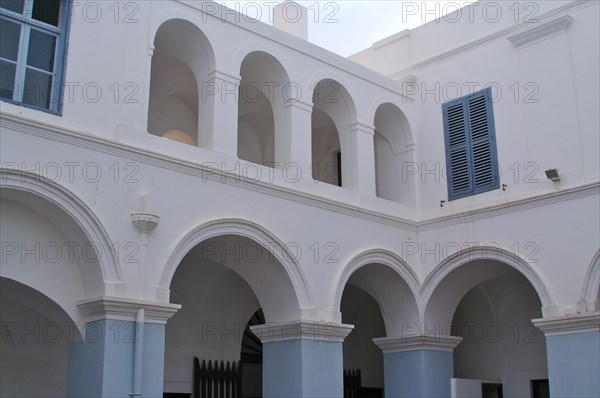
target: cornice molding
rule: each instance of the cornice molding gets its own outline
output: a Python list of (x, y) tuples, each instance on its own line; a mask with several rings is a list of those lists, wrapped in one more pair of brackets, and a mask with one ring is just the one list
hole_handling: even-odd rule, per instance
[(427, 350), (447, 352), (453, 352), (454, 348), (462, 341), (462, 337), (448, 336), (418, 335), (420, 336), (394, 337), (385, 337), (372, 339), (375, 345), (376, 345), (382, 350), (384, 354), (390, 353), (403, 352), (422, 350)]
[(572, 21), (571, 17), (567, 15), (556, 19), (520, 33), (507, 37), (508, 40), (517, 47), (522, 47), (537, 42), (553, 35), (567, 30)]
[(600, 331), (600, 312), (596, 312), (592, 313), (587, 313), (572, 315), (536, 319), (532, 320), (533, 324), (545, 334), (545, 336), (553, 336), (594, 332)]
[[(526, 30), (532, 24), (524, 22), (520, 24), (507, 27), (496, 32), (480, 38), (476, 40), (465, 43), (447, 51), (417, 62), (409, 66), (391, 74), (389, 77), (397, 81), (408, 75), (416, 74), (416, 71), (420, 70), (464, 52), (481, 46), (495, 40), (503, 38), (510, 35), (517, 35)], [(551, 19), (557, 16), (563, 15), (573, 10), (593, 4), (598, 0), (582, 0), (578, 1), (573, 1), (565, 5), (549, 11), (544, 14), (539, 16), (538, 21), (543, 22)]]
[(350, 75), (361, 80), (366, 81), (384, 90), (401, 96), (406, 99), (410, 99), (403, 92), (401, 86), (395, 81), (375, 71), (316, 45), (258, 20), (248, 21), (249, 18), (233, 10), (226, 12), (222, 11), (223, 4), (214, 3), (218, 9), (214, 12), (207, 12), (207, 10), (197, 6), (204, 2), (196, 1), (176, 0), (177, 2), (205, 15), (209, 19), (229, 24), (246, 31), (255, 36), (261, 37), (284, 47), (289, 50), (302, 54)]
[(559, 191), (547, 192), (494, 205), (472, 210), (463, 211), (453, 215), (444, 216), (436, 218), (424, 219), (417, 223), (418, 230), (422, 231), (451, 225), (464, 223), (467, 220), (472, 222), (492, 217), (495, 217), (561, 202), (585, 197), (593, 195), (600, 195), (600, 181), (589, 183)]
[(463, 223), (467, 220), (474, 221), (538, 207), (593, 195), (600, 195), (600, 180), (555, 192), (544, 193), (472, 210), (463, 211), (455, 214), (433, 218), (412, 220), (363, 208), (358, 206), (277, 185), (267, 182), (248, 179), (225, 170), (216, 170), (203, 164), (179, 159), (142, 148), (81, 132), (55, 126), (0, 111), (0, 127), (5, 127), (23, 133), (91, 150), (174, 171), (196, 176), (221, 184), (230, 184), (240, 188), (353, 217), (371, 221), (412, 232), (416, 232)]
[(250, 328), (253, 333), (264, 343), (301, 340), (307, 340), (323, 342), (343, 342), (344, 340), (353, 329), (353, 325), (342, 324), (329, 322), (302, 321), (298, 320), (285, 323), (275, 323), (252, 326)]
[(16, 116), (8, 113), (0, 112), (0, 127), (7, 127), (19, 132), (36, 136), (68, 144), (154, 166), (199, 177), (208, 181), (213, 181), (220, 184), (228, 184), (244, 189), (334, 212), (416, 232), (416, 223), (410, 220), (381, 213), (331, 199), (321, 197), (308, 193), (292, 190), (286, 187), (253, 179), (249, 179), (225, 170), (215, 170), (213, 162), (208, 165), (175, 158), (167, 155), (82, 132), (58, 127), (41, 122)]
[(143, 308), (145, 311), (145, 323), (166, 324), (168, 319), (176, 313), (182, 306), (178, 304), (162, 303), (116, 297), (102, 296), (97, 298), (80, 301), (77, 305), (84, 318), (85, 322), (88, 323), (105, 319), (127, 321), (135, 321), (138, 309)]

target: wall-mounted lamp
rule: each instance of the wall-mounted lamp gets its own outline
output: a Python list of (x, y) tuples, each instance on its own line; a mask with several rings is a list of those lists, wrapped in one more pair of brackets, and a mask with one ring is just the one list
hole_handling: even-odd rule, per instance
[(557, 169), (550, 169), (545, 171), (546, 177), (550, 180), (554, 182), (559, 182), (560, 180), (560, 178)]

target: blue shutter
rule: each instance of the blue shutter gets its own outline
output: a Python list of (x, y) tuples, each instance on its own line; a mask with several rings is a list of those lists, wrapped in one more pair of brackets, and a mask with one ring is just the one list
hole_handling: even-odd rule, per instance
[(463, 196), (472, 192), (473, 188), (469, 143), (466, 102), (463, 98), (443, 105), (445, 141), (446, 145), (446, 157), (448, 188), (448, 196), (450, 200), (456, 197)]
[(499, 178), (491, 93), (492, 89), (488, 88), (479, 92), (443, 104), (443, 111), (448, 187), (448, 199), (452, 200), (493, 189), (499, 188)]
[(484, 192), (493, 189), (499, 188), (499, 184), (496, 145), (491, 92), (491, 88), (488, 88), (475, 94), (467, 99), (468, 105), (468, 112), (471, 147), (474, 188), (474, 193)]

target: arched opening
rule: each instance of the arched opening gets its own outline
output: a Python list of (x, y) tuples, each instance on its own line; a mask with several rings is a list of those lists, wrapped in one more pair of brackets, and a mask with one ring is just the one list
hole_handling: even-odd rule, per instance
[(312, 128), (311, 132), (312, 144), (312, 172), (314, 180), (323, 182), (338, 186), (351, 187), (352, 185), (350, 138), (351, 126), (356, 120), (356, 113), (354, 104), (347, 90), (339, 82), (329, 79), (324, 79), (316, 84), (313, 93)]
[(324, 182), (333, 185), (342, 186), (341, 153), (339, 137), (337, 129), (332, 119), (324, 112), (318, 109), (314, 109), (312, 115), (312, 176), (314, 180)]
[(249, 329), (253, 326), (265, 324), (265, 318), (262, 309), (258, 309), (252, 316), (246, 325), (242, 339), (241, 356), (242, 370), (243, 368), (242, 380), (244, 396), (251, 397), (258, 397), (262, 396), (262, 375), (263, 353), (263, 345), (259, 338)]
[(149, 105), (148, 110), (148, 133), (186, 144), (205, 146), (208, 136), (209, 110), (205, 101), (200, 101), (199, 94), (202, 90), (202, 84), (209, 81), (209, 74), (214, 68), (213, 60), (214, 56), (208, 40), (198, 28), (189, 22), (181, 20), (169, 20), (160, 27), (156, 34), (154, 44), (155, 48), (152, 58)]
[(291, 279), (275, 254), (253, 239), (234, 234), (221, 234), (203, 240), (192, 248), (183, 258), (173, 276), (170, 283), (171, 301), (182, 305), (182, 309), (168, 321), (166, 329), (165, 376), (165, 393), (189, 394), (193, 392), (194, 384), (193, 362), (195, 357), (201, 361), (223, 361), (242, 365), (242, 396), (262, 396), (262, 344), (250, 330), (250, 326), (267, 323), (283, 322), (299, 318), (299, 305)]
[(0, 276), (0, 312), (2, 316), (2, 331), (0, 345), (0, 374), (1, 396), (6, 397), (41, 398), (67, 396), (69, 356), (69, 345), (82, 340), (76, 323), (57, 303), (35, 289), (10, 279)]
[(580, 305), (583, 312), (592, 312), (600, 310), (600, 251), (597, 251), (588, 268), (584, 281)]
[(425, 317), (428, 330), (438, 330), (444, 335), (450, 333), (463, 339), (454, 350), (454, 370), (453, 389), (458, 396), (477, 396), (485, 398), (500, 396), (529, 396), (535, 390), (534, 397), (539, 398), (547, 397), (548, 376), (545, 337), (530, 321), (541, 317), (542, 300), (532, 284), (520, 271), (497, 259), (476, 259), (461, 265), (447, 274), (435, 289), (426, 309)]
[[(349, 266), (354, 269), (344, 286), (340, 309), (342, 316), (342, 323), (354, 325), (354, 329), (343, 342), (344, 366), (345, 371), (360, 371), (360, 376), (358, 396), (373, 397), (383, 397), (384, 385), (384, 356), (382, 351), (372, 340), (389, 336), (401, 336), (405, 328), (405, 323), (418, 324), (418, 311), (413, 292), (401, 275), (388, 264), (375, 263), (369, 262), (361, 264), (360, 257)], [(363, 256), (362, 260), (369, 261), (368, 256)], [(358, 266), (353, 268), (353, 263)]]
[(383, 365), (383, 352), (373, 343), (372, 339), (386, 336), (384, 320), (379, 305), (375, 299), (362, 289), (349, 282), (344, 291), (341, 304), (342, 323), (354, 325), (354, 329), (344, 341), (343, 348), (344, 368), (345, 372), (360, 370), (360, 381), (361, 395), (365, 393), (365, 390), (370, 391), (373, 396), (383, 397), (384, 380)]
[(0, 276), (14, 280), (39, 291), (58, 303), (73, 319), (80, 321), (80, 314), (76, 304), (81, 299), (98, 297), (106, 294), (103, 272), (100, 262), (109, 260), (113, 253), (98, 240), (92, 241), (80, 226), (84, 217), (80, 212), (80, 219), (75, 220), (67, 212), (51, 201), (24, 190), (3, 188), (0, 191), (0, 236), (2, 237), (3, 253)]
[(287, 144), (286, 136), (290, 128), (285, 124), (289, 119), (286, 115), (288, 111), (284, 105), (285, 101), (284, 96), (285, 87), (289, 82), (287, 74), (281, 64), (272, 56), (266, 53), (257, 51), (249, 54), (243, 60), (240, 71), (241, 76), (238, 111), (238, 158), (271, 167), (283, 167), (282, 160), (286, 158)]
[(375, 127), (374, 143), (376, 174), (376, 191), (378, 197), (404, 204), (412, 204), (414, 197), (414, 172), (412, 163), (414, 162), (414, 149), (412, 144), (410, 128), (407, 120), (402, 111), (392, 104), (384, 103), (377, 108), (374, 121)]

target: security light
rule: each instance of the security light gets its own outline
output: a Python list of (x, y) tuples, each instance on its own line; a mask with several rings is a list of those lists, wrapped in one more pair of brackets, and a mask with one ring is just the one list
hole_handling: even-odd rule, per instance
[(554, 182), (559, 182), (560, 180), (560, 178), (557, 169), (548, 169), (550, 170), (546, 170), (545, 173), (547, 178)]

